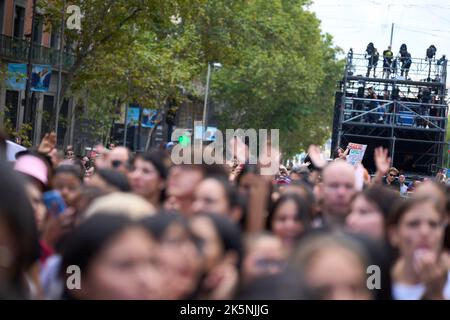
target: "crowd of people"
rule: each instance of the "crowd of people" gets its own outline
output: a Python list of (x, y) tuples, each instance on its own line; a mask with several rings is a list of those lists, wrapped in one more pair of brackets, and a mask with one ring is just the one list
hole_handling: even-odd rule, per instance
[(261, 165), (248, 163), (248, 150), (224, 164), (173, 164), (169, 150), (154, 150), (135, 154), (123, 146), (99, 147), (77, 158), (71, 146), (63, 154), (57, 150), (55, 133), (45, 135), (38, 149), (19, 152), (14, 161), (6, 161), (4, 141), (0, 141), (0, 285), (0, 297), (8, 299), (198, 299), (202, 300), (233, 299), (450, 299), (450, 234), (447, 224), (450, 213), (450, 190), (447, 185), (431, 179), (416, 186), (407, 197), (401, 197), (404, 187), (397, 179), (399, 171), (392, 167), (387, 151), (379, 147), (374, 154), (377, 171), (372, 178), (361, 164), (353, 166), (346, 162), (347, 150), (338, 149), (335, 160), (329, 161), (317, 146), (310, 146), (307, 159), (299, 166), (281, 167), (277, 175), (261, 175)]

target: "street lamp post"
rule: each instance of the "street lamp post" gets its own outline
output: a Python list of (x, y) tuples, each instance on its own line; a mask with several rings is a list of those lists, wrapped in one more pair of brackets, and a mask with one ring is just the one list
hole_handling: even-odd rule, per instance
[(59, 41), (58, 64), (58, 76), (57, 87), (56, 104), (55, 111), (56, 115), (55, 116), (55, 133), (58, 134), (59, 119), (61, 94), (62, 78), (63, 57), (64, 45), (65, 20), (65, 12), (66, 0), (64, 0), (61, 11), (61, 19), (60, 32)]
[(208, 63), (207, 78), (206, 83), (206, 87), (204, 103), (203, 118), (202, 122), (205, 129), (204, 129), (206, 132), (207, 123), (206, 125), (207, 112), (208, 98), (210, 82), (211, 70), (211, 63)]
[(208, 63), (207, 79), (206, 84), (205, 98), (204, 102), (203, 119), (203, 124), (204, 130), (203, 135), (206, 131), (207, 127), (207, 117), (208, 99), (210, 84), (210, 80), (213, 67), (214, 68), (221, 68), (222, 66), (222, 64), (218, 63)]
[(31, 97), (31, 89), (32, 81), (31, 83), (32, 71), (32, 67), (33, 47), (35, 39), (35, 35), (34, 31), (36, 20), (35, 22), (36, 10), (36, 0), (33, 0), (32, 5), (33, 6), (32, 11), (32, 19), (31, 32), (29, 48), (28, 54), (27, 69), (27, 77), (25, 95), (25, 102), (24, 106), (25, 108), (24, 112), (25, 116), (25, 123), (31, 122), (31, 102), (32, 104)]

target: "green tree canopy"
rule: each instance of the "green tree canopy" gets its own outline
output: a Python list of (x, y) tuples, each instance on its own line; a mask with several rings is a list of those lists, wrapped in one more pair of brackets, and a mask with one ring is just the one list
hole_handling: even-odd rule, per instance
[(333, 99), (337, 81), (341, 75), (343, 63), (336, 60), (336, 54), (340, 51), (332, 45), (331, 36), (320, 32), (320, 22), (314, 15), (303, 7), (308, 1), (300, 0), (287, 1), (279, 0), (270, 1), (254, 0), (247, 2), (245, 9), (239, 12), (237, 18), (241, 23), (239, 58), (235, 64), (226, 66), (214, 75), (213, 87), (215, 99), (222, 103), (220, 118), (221, 127), (226, 128), (230, 127), (280, 129), (281, 148), (286, 155), (291, 155), (305, 149), (312, 143), (321, 144), (330, 136)]
[[(148, 107), (162, 108), (168, 99), (184, 97), (180, 93), (187, 92), (203, 99), (204, 90), (197, 84), (203, 84), (208, 63), (217, 61), (223, 64), (222, 71), (213, 73), (212, 90), (214, 103), (219, 106), (220, 128), (252, 128), (279, 129), (283, 151), (289, 155), (299, 152), (312, 142), (321, 143), (329, 136), (334, 92), (343, 64), (335, 59), (339, 49), (334, 47), (330, 35), (321, 34), (319, 20), (305, 8), (309, 1), (303, 0), (237, 0), (233, 1), (217, 0), (178, 0), (174, 1), (156, 0), (73, 0), (71, 4), (79, 5), (83, 14), (81, 31), (68, 30), (65, 36), (74, 49), (75, 63), (69, 71), (63, 86), (63, 93), (82, 91), (88, 88), (95, 104), (100, 106), (104, 100), (117, 102), (134, 101)], [(58, 25), (62, 0), (41, 0), (47, 19), (54, 25)], [(108, 108), (106, 116), (112, 115)]]

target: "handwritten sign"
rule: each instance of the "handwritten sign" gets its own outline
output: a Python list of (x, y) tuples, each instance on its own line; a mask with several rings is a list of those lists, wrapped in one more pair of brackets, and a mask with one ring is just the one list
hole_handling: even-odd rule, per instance
[(354, 166), (362, 162), (365, 152), (367, 148), (367, 145), (353, 143), (349, 143), (348, 147), (350, 149), (349, 153), (346, 158), (348, 163)]

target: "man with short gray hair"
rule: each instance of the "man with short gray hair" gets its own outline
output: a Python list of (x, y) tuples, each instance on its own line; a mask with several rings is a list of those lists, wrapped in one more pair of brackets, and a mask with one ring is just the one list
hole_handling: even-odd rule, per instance
[(356, 192), (355, 181), (355, 168), (343, 160), (337, 160), (326, 166), (323, 170), (322, 177), (322, 181), (320, 189), (322, 198), (322, 204), (321, 208), (323, 221), (326, 226), (343, 226), (344, 223), (347, 216), (350, 212), (352, 199)]

